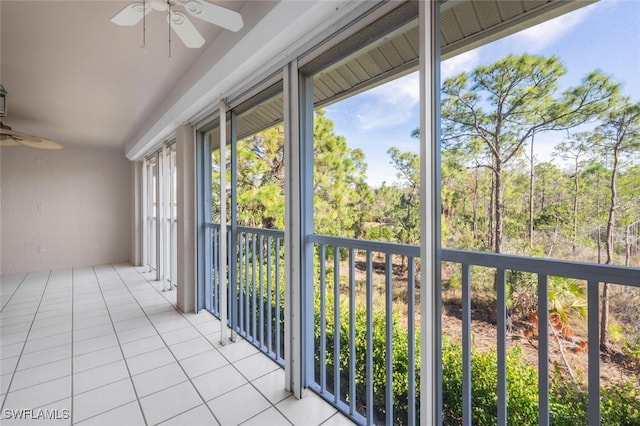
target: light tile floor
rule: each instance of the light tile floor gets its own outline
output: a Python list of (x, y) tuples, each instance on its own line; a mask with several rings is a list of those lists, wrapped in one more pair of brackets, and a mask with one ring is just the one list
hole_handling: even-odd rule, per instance
[[(353, 424), (312, 392), (299, 401), (284, 390), (284, 371), (244, 339), (224, 346), (219, 343), (220, 322), (207, 312), (184, 314), (175, 309), (175, 291), (161, 292), (160, 283), (151, 281), (151, 276), (129, 265), (106, 265), (95, 267), (6, 275), (0, 279), (0, 396), (1, 400), (0, 419), (1, 424), (112, 425), (288, 425)], [(20, 415), (31, 419), (16, 419)]]

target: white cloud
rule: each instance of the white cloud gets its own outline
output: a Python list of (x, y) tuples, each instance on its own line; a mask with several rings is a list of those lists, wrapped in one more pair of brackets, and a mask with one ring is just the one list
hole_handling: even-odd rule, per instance
[(392, 127), (405, 122), (411, 118), (415, 113), (416, 107), (419, 103), (419, 78), (416, 72), (377, 87), (365, 93), (362, 99), (362, 104), (360, 109), (356, 115), (360, 129), (366, 131), (386, 127)]
[(481, 48), (479, 48), (463, 53), (446, 60), (441, 63), (441, 79), (442, 81), (459, 74), (471, 71), (479, 64)]
[(417, 72), (416, 72), (389, 82), (373, 89), (369, 91), (370, 94), (381, 97), (391, 104), (396, 105), (402, 105), (409, 101), (412, 105), (419, 102), (419, 91), (418, 93), (419, 77)]
[(562, 15), (554, 19), (550, 20), (529, 28), (514, 35), (514, 42), (521, 43), (531, 52), (536, 52), (545, 48), (561, 38), (574, 27), (578, 25), (585, 20), (588, 15), (592, 13), (595, 9), (594, 7), (585, 7), (573, 12)]

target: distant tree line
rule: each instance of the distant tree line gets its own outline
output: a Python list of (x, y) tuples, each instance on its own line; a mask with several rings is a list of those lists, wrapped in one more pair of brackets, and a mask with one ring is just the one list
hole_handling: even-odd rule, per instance
[[(560, 91), (558, 81), (566, 71), (559, 58), (527, 55), (510, 56), (448, 79), (442, 84), (442, 244), (447, 247), (528, 255), (534, 254), (611, 264), (637, 265), (640, 240), (640, 103), (622, 94), (622, 86), (598, 71), (588, 73), (578, 85)], [(419, 155), (393, 147), (388, 152), (390, 163), (397, 173), (398, 182), (374, 188), (366, 183), (367, 166), (363, 151), (349, 147), (345, 138), (335, 134), (333, 122), (319, 109), (314, 119), (314, 220), (316, 233), (415, 244), (420, 240)], [(280, 124), (238, 143), (238, 219), (241, 225), (282, 229), (284, 225), (284, 132)], [(536, 159), (534, 145), (541, 134), (552, 132), (558, 139), (551, 162)], [(607, 346), (608, 286), (605, 282), (602, 301), (602, 345)], [(213, 169), (212, 205), (215, 217), (219, 177)]]

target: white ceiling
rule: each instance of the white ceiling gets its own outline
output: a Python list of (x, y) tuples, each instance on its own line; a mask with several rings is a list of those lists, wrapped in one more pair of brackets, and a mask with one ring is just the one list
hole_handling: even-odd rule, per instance
[[(9, 92), (7, 117), (2, 120), (17, 131), (51, 139), (64, 145), (115, 149), (125, 152), (129, 159), (138, 159), (170, 136), (177, 127), (225, 97), (267, 73), (276, 71), (298, 54), (376, 4), (373, 0), (286, 1), (282, 0), (207, 0), (242, 13), (245, 25), (237, 34), (196, 19), (191, 19), (207, 42), (201, 49), (187, 49), (173, 33), (169, 60), (169, 30), (165, 14), (153, 10), (146, 18), (146, 48), (142, 48), (142, 24), (132, 27), (120, 27), (110, 22), (111, 18), (134, 0), (69, 0), (0, 0), (0, 81)], [(491, 22), (464, 23), (463, 27), (474, 31), (451, 38), (442, 51), (457, 53), (593, 1), (564, 2), (548, 0), (489, 1), (475, 2), (450, 0), (443, 4), (443, 33), (453, 28), (451, 24), (468, 18), (495, 17)], [(386, 2), (377, 13), (397, 7), (398, 2)]]
[[(65, 146), (85, 146), (123, 150), (144, 121), (165, 98), (192, 66), (210, 42), (222, 32), (221, 28), (196, 19), (191, 19), (207, 42), (202, 49), (187, 49), (174, 33), (171, 37), (171, 59), (169, 59), (169, 32), (165, 14), (155, 11), (149, 14), (146, 21), (146, 48), (142, 48), (142, 22), (134, 27), (120, 27), (110, 22), (111, 18), (132, 1), (49, 1), (1, 0), (0, 5), (0, 81), (8, 92), (8, 114), (2, 121), (17, 131), (56, 140)], [(214, 1), (217, 5), (240, 11), (246, 1)]]

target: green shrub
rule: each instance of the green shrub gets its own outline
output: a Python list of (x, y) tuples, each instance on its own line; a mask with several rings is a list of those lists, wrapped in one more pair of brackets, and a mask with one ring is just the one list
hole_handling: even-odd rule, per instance
[[(507, 402), (508, 406), (507, 419), (509, 424), (525, 425), (530, 424), (537, 424), (537, 371), (526, 363), (519, 348), (508, 351), (507, 359)], [(472, 350), (472, 417), (474, 425), (492, 425), (497, 424), (497, 361), (495, 352), (483, 352), (476, 350)], [(443, 397), (443, 420), (445, 424), (459, 424), (462, 420), (462, 348), (460, 344), (452, 342), (445, 336), (442, 347)]]
[[(564, 379), (556, 372), (551, 382), (550, 397), (550, 420), (552, 425), (571, 426), (578, 424), (587, 424), (588, 414), (587, 409), (588, 405), (588, 390), (582, 383)], [(606, 425), (632, 426), (640, 424), (640, 393), (633, 383), (636, 379), (632, 376), (628, 383), (613, 383), (601, 386), (600, 395), (601, 424)]]
[[(538, 371), (524, 359), (521, 349), (516, 347), (507, 351), (507, 424), (524, 425), (538, 425)], [(335, 387), (339, 386), (342, 401), (348, 405), (352, 397), (349, 392), (349, 369), (350, 353), (349, 306), (346, 297), (340, 305), (340, 383), (334, 383), (333, 368), (334, 333), (333, 290), (327, 287), (326, 312), (326, 354), (320, 354), (320, 311), (319, 301), (316, 296), (315, 359), (317, 381), (320, 363), (324, 363), (327, 370), (327, 387), (329, 392), (334, 392)], [(472, 348), (472, 424), (477, 425), (497, 425), (497, 360), (495, 351), (482, 351)], [(549, 401), (550, 419), (552, 425), (574, 425), (587, 423), (587, 392), (581, 383), (564, 380), (559, 371), (552, 372)], [(460, 424), (462, 420), (462, 345), (444, 336), (442, 342), (442, 391), (444, 424)], [(407, 425), (408, 397), (408, 337), (405, 322), (396, 313), (392, 316), (393, 348), (393, 425)], [(640, 394), (633, 384), (633, 378), (629, 384), (609, 384), (601, 388), (601, 424), (612, 425), (640, 425)], [(373, 386), (374, 420), (375, 424), (383, 424), (386, 412), (385, 404), (386, 376), (386, 329), (384, 309), (374, 307), (372, 314), (373, 360), (371, 381)], [(355, 356), (356, 408), (363, 416), (366, 412), (366, 310), (364, 305), (356, 303), (355, 318)], [(419, 349), (420, 333), (416, 328), (416, 414), (419, 422)]]

